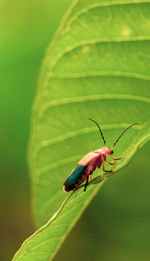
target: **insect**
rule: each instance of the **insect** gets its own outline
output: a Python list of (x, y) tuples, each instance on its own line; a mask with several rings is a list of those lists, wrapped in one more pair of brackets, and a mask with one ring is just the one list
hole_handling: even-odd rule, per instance
[[(103, 171), (112, 173), (114, 171), (110, 170), (106, 170), (104, 164), (104, 162), (110, 165), (114, 165), (116, 160), (121, 160), (124, 158), (115, 158), (110, 155), (113, 154), (113, 149), (116, 145), (119, 140), (126, 131), (130, 128), (137, 124), (138, 123), (135, 123), (126, 128), (121, 134), (110, 149), (107, 147), (105, 139), (101, 129), (97, 122), (92, 119), (89, 118), (89, 120), (93, 121), (97, 126), (99, 130), (105, 146), (96, 150), (92, 151), (87, 154), (79, 161), (77, 165), (72, 171), (65, 181), (64, 184), (64, 191), (68, 192), (76, 188), (86, 180), (85, 187), (84, 185), (84, 190), (85, 192), (88, 185), (89, 179), (91, 180), (91, 176), (94, 170), (101, 167), (102, 164), (103, 168)], [(106, 160), (106, 156), (112, 159), (114, 162), (112, 163)]]

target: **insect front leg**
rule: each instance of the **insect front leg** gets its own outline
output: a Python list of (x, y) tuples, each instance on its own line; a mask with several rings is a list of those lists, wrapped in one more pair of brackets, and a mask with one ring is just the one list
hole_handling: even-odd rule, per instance
[(116, 161), (119, 160), (123, 160), (124, 158), (123, 157), (117, 158), (112, 157), (111, 155), (107, 154), (107, 156), (111, 158), (111, 159)]

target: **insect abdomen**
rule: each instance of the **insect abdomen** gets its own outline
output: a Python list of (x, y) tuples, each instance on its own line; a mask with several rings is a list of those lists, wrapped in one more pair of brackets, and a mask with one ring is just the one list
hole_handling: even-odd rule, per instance
[(64, 190), (67, 191), (73, 190), (76, 186), (76, 184), (80, 179), (81, 178), (82, 180), (82, 175), (86, 169), (86, 166), (84, 166), (78, 165), (71, 173), (68, 177), (64, 183)]

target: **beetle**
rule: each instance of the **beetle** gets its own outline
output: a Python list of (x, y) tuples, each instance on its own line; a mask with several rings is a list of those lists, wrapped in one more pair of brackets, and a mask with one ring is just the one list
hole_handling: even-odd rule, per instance
[[(68, 192), (75, 189), (76, 188), (86, 180), (85, 187), (84, 185), (84, 190), (85, 192), (88, 185), (89, 179), (91, 180), (91, 176), (94, 170), (101, 167), (102, 164), (103, 168), (103, 171), (107, 173), (111, 173), (114, 171), (110, 170), (106, 170), (104, 164), (104, 162), (110, 165), (114, 165), (116, 160), (121, 160), (124, 158), (115, 158), (110, 155), (113, 154), (113, 149), (119, 140), (126, 131), (130, 128), (137, 124), (138, 123), (135, 123), (126, 128), (121, 134), (110, 149), (107, 147), (105, 139), (101, 129), (97, 122), (94, 120), (89, 118), (89, 120), (93, 121), (97, 126), (99, 130), (105, 146), (103, 147), (90, 152), (83, 157), (78, 163), (77, 165), (71, 172), (65, 181), (63, 187), (64, 191)], [(106, 160), (106, 156), (115, 161), (112, 163)]]

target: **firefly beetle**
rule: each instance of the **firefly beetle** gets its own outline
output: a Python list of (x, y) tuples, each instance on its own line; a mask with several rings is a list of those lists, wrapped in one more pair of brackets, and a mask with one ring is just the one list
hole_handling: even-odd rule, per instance
[(76, 188), (86, 180), (86, 182), (84, 188), (85, 192), (89, 181), (89, 177), (91, 180), (91, 176), (94, 170), (101, 167), (102, 164), (103, 168), (103, 171), (112, 173), (112, 170), (105, 170), (104, 163), (105, 162), (110, 165), (114, 165), (115, 163), (116, 162), (112, 163), (106, 160), (106, 156), (110, 158), (115, 161), (123, 159), (124, 158), (115, 158), (110, 155), (113, 154), (113, 149), (119, 140), (126, 131), (130, 128), (137, 124), (138, 123), (135, 123), (126, 128), (121, 134), (110, 149), (107, 147), (105, 139), (101, 129), (97, 122), (92, 119), (89, 118), (89, 120), (93, 121), (97, 126), (99, 130), (105, 146), (96, 150), (92, 151), (87, 154), (79, 161), (77, 165), (72, 171), (65, 181), (64, 184), (64, 191), (68, 192)]

